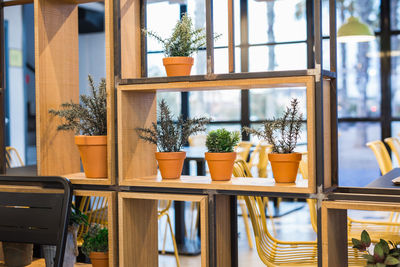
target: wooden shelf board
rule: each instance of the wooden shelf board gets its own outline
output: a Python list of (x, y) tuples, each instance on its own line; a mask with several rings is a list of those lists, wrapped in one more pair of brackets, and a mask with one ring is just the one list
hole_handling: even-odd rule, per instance
[(400, 206), (398, 203), (384, 202), (374, 202), (358, 201), (354, 201), (337, 200), (333, 201), (324, 201), (322, 202), (322, 206), (328, 209), (352, 210), (360, 210), (381, 211), (387, 211), (400, 212)]
[(106, 185), (110, 185), (112, 184), (112, 180), (109, 178), (87, 178), (83, 172), (78, 172), (80, 173), (76, 173), (63, 175), (62, 176), (69, 179), (72, 184), (83, 184)]
[(237, 191), (277, 192), (294, 193), (310, 193), (314, 190), (308, 187), (308, 180), (299, 180), (295, 183), (286, 184), (284, 183), (276, 184), (273, 178), (249, 178), (235, 177), (228, 181), (212, 181), (210, 177), (204, 176), (183, 176), (179, 179), (163, 179), (159, 176), (148, 176), (148, 177), (129, 179), (125, 179), (120, 182), (120, 185), (128, 186), (151, 187), (179, 188), (200, 189), (228, 190)]
[(220, 90), (246, 89), (267, 88), (290, 87), (305, 87), (308, 83), (313, 82), (314, 78), (313, 76), (294, 76), (292, 77), (279, 77), (263, 78), (241, 79), (210, 80), (195, 80), (177, 81), (153, 83), (147, 83), (119, 85), (117, 90), (124, 91), (136, 91), (140, 92), (149, 91), (151, 92), (156, 91), (197, 91)]

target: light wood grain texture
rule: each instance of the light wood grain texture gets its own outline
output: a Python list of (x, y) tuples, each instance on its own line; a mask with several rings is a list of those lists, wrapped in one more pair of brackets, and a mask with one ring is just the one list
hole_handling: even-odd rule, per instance
[(74, 195), (79, 196), (102, 197), (107, 198), (108, 206), (107, 214), (109, 237), (108, 235), (109, 247), (109, 266), (115, 267), (119, 266), (118, 260), (118, 256), (117, 221), (116, 197), (116, 192), (102, 191), (74, 190)]
[(64, 177), (69, 179), (72, 184), (86, 184), (105, 185), (110, 185), (112, 184), (112, 180), (107, 178), (88, 178), (86, 177), (84, 172), (79, 172), (77, 173), (67, 174), (61, 175)]
[(308, 180), (300, 180), (296, 183), (275, 183), (274, 178), (256, 178), (250, 179), (242, 177), (234, 177), (229, 181), (212, 181), (210, 177), (202, 176), (183, 176), (179, 179), (163, 179), (158, 176), (147, 176), (149, 177), (136, 178), (122, 181), (121, 185), (126, 185), (142, 187), (179, 188), (204, 189), (229, 190), (261, 192), (280, 192), (303, 193), (310, 193), (313, 191), (308, 188)]
[(234, 0), (228, 0), (228, 51), (228, 60), (229, 72), (234, 74), (235, 70), (235, 56), (234, 27)]
[(56, 131), (61, 120), (48, 113), (49, 109), (58, 109), (61, 103), (70, 101), (79, 102), (79, 69), (78, 22), (78, 5), (69, 3), (49, 0), (36, 0), (34, 4), (35, 38), (35, 71), (36, 87), (37, 159), (39, 175), (60, 175), (68, 173), (80, 172), (80, 162), (78, 150), (74, 142), (74, 132)]
[(107, 157), (109, 184), (116, 184), (116, 179), (115, 175), (116, 171), (116, 155), (115, 151), (116, 147), (115, 126), (116, 115), (115, 112), (115, 84), (114, 61), (114, 4), (114, 0), (105, 0), (104, 4), (105, 12), (105, 37), (106, 45), (105, 43), (106, 57), (106, 77), (107, 99)]
[(133, 178), (147, 176), (156, 174), (157, 166), (155, 156), (156, 146), (140, 140), (135, 130), (138, 127), (150, 127), (152, 123), (156, 121), (156, 94), (153, 92), (118, 92), (119, 109), (118, 112), (118, 146), (119, 156), (119, 183), (124, 185), (124, 180), (128, 178)]
[(121, 35), (121, 75), (122, 79), (127, 78), (137, 78), (141, 77), (141, 39), (140, 16), (141, 18), (140, 9), (140, 0), (120, 0), (120, 23), (121, 27), (120, 31)]
[(157, 211), (158, 201), (156, 200), (129, 199), (119, 196), (119, 247), (120, 267), (126, 267), (145, 266), (154, 267), (158, 266), (158, 215)]
[(224, 195), (216, 195), (215, 201), (216, 207), (216, 244), (217, 266), (231, 266), (231, 252), (230, 219), (230, 196)]
[(316, 172), (315, 168), (316, 164), (315, 147), (315, 111), (314, 107), (315, 103), (315, 82), (314, 77), (310, 77), (312, 78), (307, 81), (306, 88), (306, 92), (307, 104), (306, 102), (307, 110), (307, 149), (308, 155), (307, 153), (308, 163), (308, 186), (311, 192), (316, 192)]
[(336, 267), (340, 267), (347, 266), (348, 256), (348, 249), (347, 226), (347, 211), (338, 209), (329, 209), (323, 205), (322, 208), (322, 240), (323, 266)]
[(22, 5), (27, 4), (31, 4), (35, 2), (32, 0), (12, 0), (10, 1), (5, 1), (0, 3), (0, 6), (6, 7), (9, 6)]
[(332, 177), (331, 172), (332, 168), (331, 153), (331, 116), (330, 109), (331, 111), (330, 103), (331, 95), (330, 84), (330, 80), (324, 79), (323, 82), (323, 89), (324, 93), (323, 104), (323, 108), (324, 136), (324, 186), (327, 188), (331, 187), (332, 183)]
[(142, 84), (120, 85), (118, 86), (118, 90), (125, 91), (197, 91), (220, 90), (245, 89), (271, 88), (288, 87), (300, 87), (305, 86), (308, 82), (313, 81), (313, 76), (298, 76), (296, 77), (263, 78), (251, 79), (220, 80), (202, 81), (193, 81), (178, 82), (162, 83)]
[[(44, 259), (34, 259), (31, 264), (26, 267), (46, 267)], [(77, 263), (73, 266), (78, 267), (91, 267), (92, 265), (93, 264)], [(8, 266), (3, 263), (5, 262), (0, 261), (0, 267), (6, 267)]]
[(393, 202), (373, 202), (351, 201), (346, 201), (339, 200), (335, 201), (324, 201), (323, 203), (323, 207), (325, 207), (329, 209), (334, 209), (355, 210), (359, 210), (380, 211), (387, 211), (400, 212), (400, 205), (397, 203)]
[[(121, 266), (158, 266), (158, 214), (157, 210), (158, 204), (158, 200), (166, 200), (200, 202), (201, 242), (201, 266), (205, 267), (209, 266), (208, 259), (209, 254), (208, 249), (208, 197), (203, 195), (170, 194), (121, 192), (118, 194), (119, 204), (119, 224), (120, 238), (119, 242), (120, 246), (120, 260)], [(223, 200), (220, 205), (221, 212), (225, 214), (226, 212), (221, 210), (225, 208)], [(138, 251), (133, 251), (136, 247)], [(223, 224), (227, 224), (226, 220)], [(225, 238), (223, 235), (221, 238)]]
[(56, 189), (44, 188), (40, 186), (24, 186), (4, 185), (0, 185), (0, 192), (9, 192), (26, 193), (30, 193), (49, 194), (63, 194), (64, 192), (64, 190), (60, 189)]

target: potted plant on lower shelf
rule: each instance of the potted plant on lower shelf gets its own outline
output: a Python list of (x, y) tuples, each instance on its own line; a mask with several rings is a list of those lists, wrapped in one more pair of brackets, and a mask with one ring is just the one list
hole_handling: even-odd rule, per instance
[(240, 139), (240, 132), (231, 132), (225, 129), (220, 129), (209, 132), (206, 139), (206, 146), (208, 150), (205, 154), (205, 158), (207, 161), (211, 176), (212, 180), (217, 181), (223, 181), (230, 180), (232, 176), (233, 168), (234, 163), (236, 158), (236, 152), (234, 152), (234, 148), (238, 143)]
[(163, 38), (159, 35), (152, 31), (144, 30), (145, 33), (154, 38), (163, 45), (164, 53), (166, 57), (162, 59), (168, 76), (186, 76), (190, 74), (194, 59), (190, 56), (206, 45), (206, 33), (205, 28), (194, 29), (191, 18), (185, 14), (176, 24), (170, 37), (166, 39)]
[[(84, 214), (77, 208), (72, 204), (71, 211), (69, 221), (67, 238), (63, 263), (63, 267), (74, 267), (76, 262), (76, 258), (79, 254), (77, 240), (77, 236), (78, 230), (80, 225), (88, 225), (88, 217)], [(50, 267), (54, 266), (54, 260), (56, 253), (56, 246), (46, 245), (42, 245), (44, 257), (45, 257), (46, 267)]]
[(108, 229), (104, 227), (103, 229), (99, 224), (92, 224), (89, 229), (87, 233), (84, 235), (83, 240), (82, 251), (85, 255), (89, 257), (91, 261), (93, 267), (109, 267), (109, 257), (108, 250), (109, 252), (108, 243)]
[(88, 77), (91, 93), (90, 95), (81, 95), (79, 104), (71, 102), (61, 104), (60, 110), (49, 109), (49, 113), (62, 118), (64, 122), (58, 126), (58, 130), (63, 131), (75, 130), (75, 142), (79, 149), (80, 154), (84, 171), (87, 178), (107, 178), (107, 131), (106, 82), (103, 78), (97, 89), (90, 74)]
[(159, 104), (159, 110), (158, 123), (153, 122), (151, 128), (136, 128), (136, 131), (140, 139), (157, 146), (159, 152), (156, 152), (156, 156), (161, 174), (163, 179), (175, 179), (180, 178), (183, 166), (184, 160), (186, 156), (186, 152), (180, 150), (187, 143), (188, 137), (194, 134), (205, 131), (205, 127), (210, 122), (210, 118), (202, 117), (185, 120), (181, 115), (175, 124), (169, 108), (164, 99)]
[(263, 140), (267, 140), (273, 147), (272, 153), (268, 153), (268, 158), (271, 164), (274, 179), (278, 183), (292, 183), (296, 180), (298, 169), (302, 156), (301, 154), (294, 151), (301, 132), (302, 119), (302, 115), (299, 111), (299, 102), (296, 98), (292, 99), (290, 107), (287, 107), (286, 110), (281, 118), (275, 118), (272, 120), (263, 122), (263, 128), (258, 130), (245, 127), (244, 131), (255, 135)]
[(353, 248), (357, 249), (361, 252), (365, 252), (363, 256), (367, 261), (366, 266), (369, 267), (399, 266), (400, 262), (400, 249), (399, 245), (391, 241), (388, 242), (382, 239), (377, 244), (373, 245), (371, 241), (370, 237), (367, 231), (363, 230), (361, 236), (361, 240), (352, 238)]

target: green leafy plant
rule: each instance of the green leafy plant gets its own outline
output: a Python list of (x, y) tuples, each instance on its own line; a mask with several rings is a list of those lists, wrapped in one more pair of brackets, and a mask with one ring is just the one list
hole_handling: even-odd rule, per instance
[(93, 252), (107, 252), (108, 250), (108, 229), (104, 227), (103, 229), (99, 224), (92, 224), (89, 229), (87, 233), (85, 234), (83, 238), (82, 251), (85, 255), (89, 257), (90, 253)]
[(91, 94), (89, 95), (80, 95), (80, 105), (72, 102), (62, 103), (59, 110), (50, 109), (49, 113), (55, 116), (57, 116), (63, 119), (65, 122), (58, 126), (57, 130), (74, 130), (77, 135), (81, 134), (90, 136), (97, 135), (107, 135), (107, 118), (106, 95), (107, 97), (106, 88), (106, 83), (105, 79), (102, 79), (97, 89), (91, 76), (89, 75), (88, 77)]
[(356, 239), (354, 238), (352, 239), (353, 247), (357, 249), (362, 252), (366, 252), (366, 254), (362, 255), (367, 261), (367, 267), (377, 267), (394, 266), (400, 263), (399, 259), (400, 257), (400, 250), (399, 246), (391, 241), (388, 242), (382, 239), (374, 246), (373, 250), (373, 254), (370, 252), (371, 240), (369, 235), (367, 231), (364, 229), (361, 235), (361, 240)]
[(234, 146), (236, 146), (238, 143), (240, 139), (240, 133), (238, 132), (231, 132), (223, 128), (219, 129), (209, 132), (206, 139), (206, 146), (208, 150), (208, 152), (215, 153), (224, 153), (233, 152)]
[(165, 39), (156, 33), (152, 31), (146, 30), (142, 30), (150, 36), (154, 38), (163, 45), (164, 53), (167, 57), (188, 57), (206, 45), (206, 33), (205, 28), (194, 29), (192, 20), (186, 13), (176, 24), (172, 32), (171, 37)]
[(266, 140), (273, 146), (273, 153), (285, 154), (293, 152), (296, 146), (299, 137), (301, 132), (302, 119), (302, 115), (299, 111), (299, 101), (295, 98), (293, 98), (290, 107), (287, 107), (286, 110), (281, 118), (275, 118), (271, 121), (267, 121), (263, 122), (263, 127), (257, 130), (252, 128), (244, 127), (244, 131), (250, 134), (254, 134), (261, 139)]
[(151, 128), (136, 128), (136, 131), (141, 139), (149, 143), (156, 144), (159, 151), (162, 152), (179, 152), (184, 144), (187, 142), (189, 136), (205, 131), (206, 127), (205, 126), (210, 122), (210, 118), (202, 117), (185, 120), (181, 115), (175, 124), (169, 108), (164, 99), (159, 104), (158, 124), (153, 122)]
[(74, 204), (72, 204), (71, 209), (71, 211), (69, 219), (69, 225), (82, 225), (80, 224), (88, 225), (88, 216), (83, 213), (82, 213), (80, 209), (76, 208)]

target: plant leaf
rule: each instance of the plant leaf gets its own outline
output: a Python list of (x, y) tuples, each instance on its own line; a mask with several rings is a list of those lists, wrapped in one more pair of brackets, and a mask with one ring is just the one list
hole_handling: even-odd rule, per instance
[(386, 257), (388, 258), (386, 258), (384, 263), (387, 265), (394, 265), (400, 263), (400, 261), (399, 260), (395, 258), (390, 255), (388, 256)]
[(367, 231), (365, 230), (363, 230), (361, 234), (361, 241), (365, 247), (369, 247), (371, 244), (371, 240), (369, 235)]

